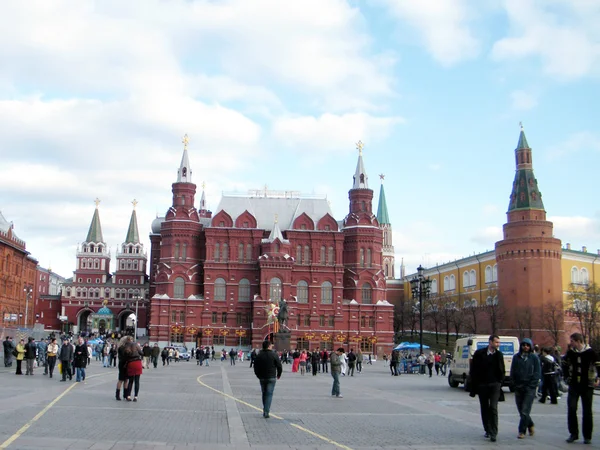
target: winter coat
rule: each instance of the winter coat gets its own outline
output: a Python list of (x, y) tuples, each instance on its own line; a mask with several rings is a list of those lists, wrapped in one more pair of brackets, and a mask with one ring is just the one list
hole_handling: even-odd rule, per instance
[[(510, 375), (511, 382), (516, 390), (533, 389), (537, 389), (541, 375), (541, 365), (538, 356), (532, 351), (528, 353), (520, 351), (513, 358), (511, 366)], [(525, 337), (521, 342), (530, 344), (530, 349), (533, 350), (533, 344), (531, 340)]]
[(78, 368), (86, 368), (87, 364), (88, 356), (87, 346), (85, 343), (80, 345), (75, 346), (73, 358), (73, 367)]
[(255, 375), (260, 379), (266, 379), (279, 378), (282, 373), (282, 366), (277, 353), (271, 350), (261, 350), (254, 360), (253, 366)]

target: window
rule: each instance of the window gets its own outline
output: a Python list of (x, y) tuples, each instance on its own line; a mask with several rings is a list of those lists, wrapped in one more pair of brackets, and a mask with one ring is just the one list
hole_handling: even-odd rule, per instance
[(319, 318), (319, 325), (320, 327), (324, 327), (325, 325), (325, 317), (324, 315), (320, 315)]
[(438, 286), (437, 279), (433, 279), (431, 283), (431, 293), (436, 294), (438, 291)]
[(365, 260), (364, 249), (362, 248), (360, 248), (359, 255), (360, 263), (360, 267), (365, 267)]
[(370, 248), (368, 248), (366, 252), (366, 263), (367, 267), (371, 267), (372, 265), (372, 253)]
[(184, 298), (185, 292), (185, 282), (184, 278), (180, 277), (177, 277), (174, 282), (174, 298)]
[(369, 318), (368, 316), (368, 327), (370, 328), (374, 328), (374, 324), (375, 320), (374, 316), (370, 316)]
[(171, 332), (171, 342), (174, 343), (182, 343), (184, 342), (183, 337), (183, 333), (177, 333)]
[(302, 247), (301, 245), (297, 245), (296, 250), (296, 260), (297, 264), (302, 264)]
[(321, 246), (320, 253), (320, 263), (324, 265), (326, 262), (326, 248), (325, 246)]
[(368, 283), (364, 283), (362, 287), (361, 293), (362, 295), (362, 303), (365, 304), (371, 304), (372, 302), (372, 288), (370, 284)]
[(335, 326), (335, 316), (333, 315), (329, 315), (328, 318), (328, 326), (332, 328)]
[(452, 290), (456, 289), (455, 275), (450, 275), (449, 282), (449, 286), (450, 290)]
[(303, 338), (298, 338), (296, 347), (300, 350), (309, 350), (309, 342), (307, 339)]
[(311, 316), (312, 315), (308, 314), (304, 316), (304, 326), (309, 327), (311, 326)]
[(477, 283), (476, 278), (476, 274), (475, 270), (472, 269), (469, 273), (469, 280), (470, 286), (476, 286)]
[(470, 272), (466, 271), (463, 274), (463, 287), (467, 287), (470, 286), (469, 273)]
[(175, 244), (174, 255), (174, 259), (177, 260), (179, 259), (179, 256), (180, 244), (178, 243)]
[(242, 325), (242, 314), (243, 313), (239, 312), (237, 313), (236, 314), (236, 325), (238, 326)]
[(238, 301), (243, 301), (245, 302), (250, 301), (250, 281), (244, 278), (240, 280), (238, 290)]
[(493, 276), (492, 280), (493, 282), (497, 282), (497, 265), (496, 263), (493, 267)]
[(307, 244), (304, 248), (304, 251), (303, 264), (310, 264), (311, 259), (310, 256), (310, 248)]
[(228, 260), (228, 252), (229, 254), (228, 244), (224, 243), (222, 245), (222, 260), (225, 262), (229, 261)]
[(450, 277), (446, 276), (444, 278), (444, 291), (446, 291), (450, 289), (449, 286), (449, 278)]
[(373, 345), (369, 340), (369, 338), (362, 338), (360, 344), (360, 346), (361, 352), (366, 353), (372, 353), (373, 351)]
[(321, 286), (321, 303), (324, 304), (332, 304), (332, 299), (333, 295), (332, 289), (332, 285), (329, 281), (325, 281)]
[(579, 271), (577, 267), (572, 267), (571, 272), (571, 283), (576, 284), (580, 283), (579, 282)]
[(328, 249), (328, 265), (333, 265), (335, 264), (334, 259), (335, 261), (334, 254), (334, 248), (330, 246)]
[(215, 281), (214, 288), (214, 300), (223, 301), (226, 299), (226, 283), (225, 279), (221, 278), (217, 278)]
[(212, 312), (211, 317), (211, 321), (213, 324), (217, 323), (217, 312)]
[(222, 312), (221, 315), (221, 322), (222, 324), (226, 324), (227, 322), (227, 312)]
[(241, 242), (238, 246), (238, 262), (242, 263), (244, 260), (244, 244), (242, 243)]
[[(184, 243), (182, 249), (183, 247), (182, 255), (182, 259), (185, 261), (187, 258), (187, 245), (188, 244)], [(137, 266), (137, 262), (134, 264)], [(137, 269), (137, 267), (136, 267), (133, 268)]]
[(214, 258), (214, 259), (216, 262), (220, 261), (220, 245), (219, 243), (215, 243)]
[(308, 303), (308, 284), (306, 281), (302, 280), (298, 282), (297, 287), (297, 302), (300, 303)]
[(582, 268), (580, 272), (580, 279), (581, 283), (587, 285), (589, 282), (589, 276), (588, 272), (586, 268)]
[(281, 281), (280, 279), (275, 277), (270, 280), (270, 287), (269, 291), (270, 299), (273, 301), (278, 301), (281, 299), (282, 293), (282, 288)]
[(360, 326), (361, 328), (365, 328), (366, 326), (366, 316), (361, 316), (360, 319)]
[(252, 246), (251, 244), (247, 244), (246, 247), (246, 261), (249, 262), (252, 260)]
[(489, 283), (493, 282), (493, 274), (492, 267), (488, 265), (485, 269), (485, 283)]

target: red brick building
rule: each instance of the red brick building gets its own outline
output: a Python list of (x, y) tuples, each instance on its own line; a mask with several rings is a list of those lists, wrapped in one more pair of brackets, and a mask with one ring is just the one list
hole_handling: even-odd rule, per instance
[(383, 249), (393, 252), (387, 209), (383, 195), (387, 233), (384, 247), (384, 231), (372, 210), (373, 192), (369, 187), (362, 155), (362, 144), (349, 196), (349, 213), (342, 221), (335, 220), (326, 198), (302, 196), (299, 192), (250, 191), (247, 195), (224, 194), (214, 214), (207, 210), (204, 191), (197, 210), (195, 203), (196, 186), (193, 182), (186, 139), (176, 182), (172, 184), (173, 202), (165, 216), (152, 223), (150, 285), (151, 311), (149, 338), (160, 343), (189, 342), (220, 347), (257, 346), (277, 328), (268, 321), (268, 310), (282, 298), (288, 303), (291, 346), (305, 348), (347, 346), (380, 353), (390, 350), (393, 343), (393, 306), (386, 301), (386, 276), (392, 277), (393, 260), (387, 256), (385, 273), (383, 263)]
[(26, 249), (26, 243), (15, 234), (13, 224), (8, 222), (0, 212), (0, 311), (2, 315), (2, 327), (31, 327), (36, 319), (33, 312), (34, 306), (33, 300), (37, 289), (37, 262)]

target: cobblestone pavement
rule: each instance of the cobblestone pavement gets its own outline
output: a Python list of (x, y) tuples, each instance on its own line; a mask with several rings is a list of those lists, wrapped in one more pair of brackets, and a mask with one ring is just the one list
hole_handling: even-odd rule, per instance
[[(38, 368), (34, 376), (15, 376), (12, 370), (0, 369), (0, 448), (29, 450), (52, 449), (136, 450), (249, 449), (265, 450), (394, 449), (550, 449), (577, 448), (582, 443), (566, 445), (566, 397), (560, 400), (558, 406), (534, 403), (533, 418), (536, 424), (536, 436), (520, 440), (516, 439), (518, 418), (512, 394), (506, 393), (506, 402), (500, 404), (500, 431), (497, 444), (484, 440), (477, 399), (472, 399), (461, 389), (451, 389), (444, 378), (415, 375), (390, 376), (388, 368), (381, 363), (365, 367), (363, 373), (341, 379), (342, 399), (330, 397), (332, 380), (330, 374), (309, 375), (291, 374), (289, 365), (284, 365), (284, 374), (276, 386), (270, 420), (262, 417), (259, 385), (247, 361), (231, 367), (228, 363), (213, 362), (210, 367), (199, 367), (193, 362), (182, 362), (143, 371), (139, 402), (117, 402), (115, 398), (116, 370), (103, 367), (93, 360), (85, 383), (60, 383), (57, 378), (50, 380)], [(593, 407), (597, 418), (599, 406), (599, 397)], [(598, 439), (589, 448), (600, 448)]]

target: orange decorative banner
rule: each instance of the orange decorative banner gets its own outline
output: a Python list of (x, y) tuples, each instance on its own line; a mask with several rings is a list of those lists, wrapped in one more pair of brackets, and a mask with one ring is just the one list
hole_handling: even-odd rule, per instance
[(335, 342), (346, 342), (346, 335), (342, 334), (337, 334), (335, 338)]
[(221, 329), (219, 332), (219, 334), (223, 336), (227, 336), (229, 334), (229, 330), (225, 329)]
[(180, 334), (182, 331), (182, 327), (178, 325), (175, 325), (171, 327), (172, 332), (175, 334)]
[(243, 329), (241, 330), (237, 330), (236, 329), (235, 334), (240, 337), (245, 337), (247, 333), (247, 331)]
[(369, 342), (373, 344), (377, 343), (377, 338), (376, 336), (372, 336), (369, 338)]
[(361, 336), (356, 335), (351, 337), (350, 336), (350, 341), (355, 342), (360, 342), (362, 340)]
[(316, 336), (315, 333), (306, 332), (304, 336), (305, 338), (306, 339), (310, 341), (310, 340), (314, 340)]
[(189, 327), (187, 330), (188, 334), (193, 335), (197, 334), (198, 330), (196, 327)]
[(325, 342), (329, 342), (331, 340), (331, 336), (328, 334), (321, 334), (320, 339), (321, 337), (321, 340)]
[(214, 335), (213, 334), (214, 331), (211, 328), (207, 328), (203, 330), (203, 335), (208, 336)]

